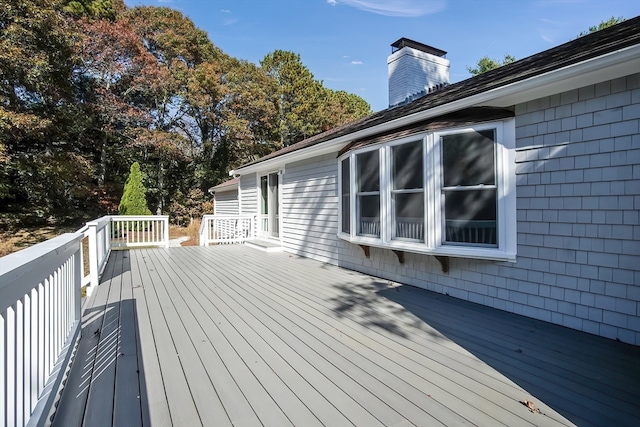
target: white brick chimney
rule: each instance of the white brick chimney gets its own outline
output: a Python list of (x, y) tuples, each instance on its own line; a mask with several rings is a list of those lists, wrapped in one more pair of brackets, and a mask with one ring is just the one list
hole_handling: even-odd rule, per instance
[(402, 38), (392, 44), (392, 53), (388, 58), (389, 100), (389, 107), (403, 104), (448, 84), (449, 78), (450, 62), (445, 58), (446, 52), (436, 48), (404, 38)]

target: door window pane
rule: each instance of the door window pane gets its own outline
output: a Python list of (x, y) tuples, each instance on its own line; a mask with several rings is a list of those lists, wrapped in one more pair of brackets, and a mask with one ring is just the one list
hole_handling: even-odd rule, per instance
[(268, 193), (267, 176), (263, 176), (260, 178), (261, 188), (261, 214), (267, 214), (268, 212)]

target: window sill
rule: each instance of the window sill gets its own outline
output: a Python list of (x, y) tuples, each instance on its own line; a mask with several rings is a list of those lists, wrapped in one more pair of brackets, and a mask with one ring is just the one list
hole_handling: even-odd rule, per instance
[(430, 248), (421, 243), (415, 243), (404, 241), (398, 241), (384, 242), (380, 239), (358, 236), (353, 237), (343, 233), (338, 233), (336, 237), (354, 244), (398, 251), (402, 251), (411, 253), (462, 258), (515, 262), (516, 260), (516, 253), (511, 253), (493, 248), (454, 246), (443, 245), (435, 248)]

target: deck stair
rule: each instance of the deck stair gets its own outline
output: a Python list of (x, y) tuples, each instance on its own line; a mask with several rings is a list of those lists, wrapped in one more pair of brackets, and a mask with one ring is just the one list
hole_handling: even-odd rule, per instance
[(282, 244), (278, 241), (274, 240), (260, 239), (249, 240), (245, 241), (245, 245), (252, 248), (264, 251), (269, 253), (274, 252), (282, 252)]

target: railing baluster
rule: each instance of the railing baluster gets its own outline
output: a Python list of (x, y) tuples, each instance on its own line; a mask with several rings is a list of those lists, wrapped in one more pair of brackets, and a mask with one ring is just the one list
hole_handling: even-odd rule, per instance
[(23, 299), (19, 299), (15, 304), (16, 310), (15, 315), (16, 352), (15, 359), (16, 403), (16, 410), (15, 415), (16, 425), (19, 426), (23, 425), (24, 401), (24, 377), (25, 373), (24, 360), (24, 305)]
[(6, 345), (6, 401), (6, 406), (7, 410), (6, 417), (6, 425), (11, 426), (16, 424), (15, 414), (17, 402), (16, 401), (17, 396), (16, 389), (16, 339), (15, 304), (6, 309), (6, 327), (5, 332), (8, 338)]
[(6, 312), (0, 312), (0, 342), (2, 345), (2, 349), (0, 352), (0, 385), (0, 401), (3, 404), (0, 404), (0, 424), (9, 425), (6, 419), (7, 405), (7, 396), (5, 393), (5, 384), (7, 384), (7, 376), (6, 372), (7, 368), (7, 357), (6, 353), (8, 349), (8, 337), (5, 332), (6, 322)]
[(37, 300), (38, 308), (38, 335), (37, 367), (37, 385), (38, 383), (37, 392), (39, 396), (44, 388), (44, 380), (45, 376), (43, 367), (45, 362), (45, 339), (46, 335), (45, 324), (45, 282), (38, 284), (38, 302)]

